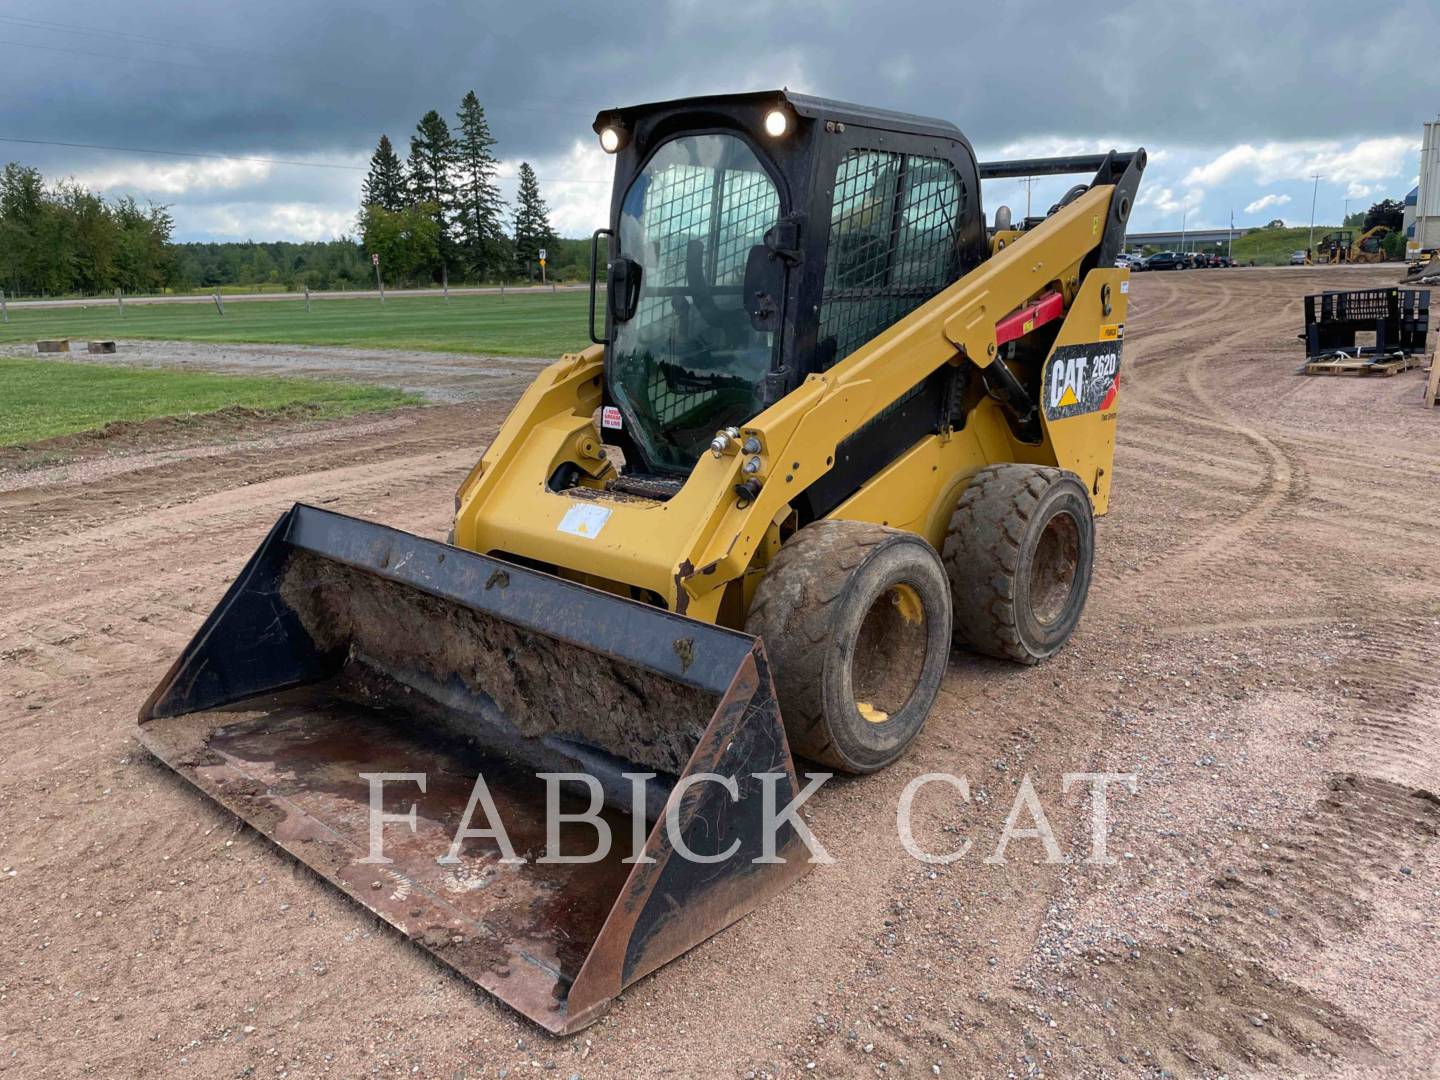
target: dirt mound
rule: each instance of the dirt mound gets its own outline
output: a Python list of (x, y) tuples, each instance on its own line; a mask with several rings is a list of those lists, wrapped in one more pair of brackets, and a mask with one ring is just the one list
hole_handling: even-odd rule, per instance
[[(677, 776), (682, 773), (719, 701), (705, 694), (459, 605), (303, 552), (289, 559), (279, 592), (323, 651), (344, 649), (360, 663), (403, 679), (410, 685), (442, 688), (457, 678), (471, 694), (490, 698), (513, 727), (526, 737), (567, 736), (620, 757)], [(474, 715), (475, 729), (458, 732), (486, 743), (485, 717)], [(492, 587), (508, 588), (508, 581), (499, 570)]]

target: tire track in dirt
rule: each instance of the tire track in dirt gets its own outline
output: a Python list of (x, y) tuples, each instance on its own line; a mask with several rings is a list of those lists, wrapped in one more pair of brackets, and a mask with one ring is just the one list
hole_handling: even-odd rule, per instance
[[(70, 561), (82, 562), (108, 548), (120, 548), (138, 559), (152, 558), (153, 544), (188, 548), (207, 536), (226, 535), (240, 524), (277, 516), (296, 501), (320, 503), (375, 501), (375, 511), (395, 505), (395, 490), (414, 492), (432, 487), (446, 477), (461, 479), (475, 457), (470, 450), (451, 450), (447, 453), (426, 452), (420, 455), (394, 458), (379, 463), (349, 464), (312, 472), (285, 475), (247, 485), (243, 501), (226, 490), (72, 531), (11, 544), (4, 552), (0, 566), (12, 562), (52, 568)], [(95, 567), (96, 574), (107, 572)]]
[[(1236, 855), (1184, 912), (1197, 926), (1182, 966), (1192, 967), (1197, 953), (1228, 974), (1220, 984), (1230, 1005), (1245, 997), (1243, 976), (1253, 969), (1267, 986), (1274, 978), (1245, 957), (1294, 955), (1292, 941), (1319, 957), (1369, 931), (1376, 897), (1406, 882), (1410, 864), (1429, 857), (1440, 828), (1440, 802), (1433, 794), (1439, 774), (1433, 704), (1427, 716), (1415, 703), (1433, 703), (1440, 685), (1433, 617), (1395, 626), (1393, 606), (1373, 603), (1347, 612), (1365, 622), (1366, 648), (1347, 652), (1337, 684), (1352, 696), (1356, 711), (1337, 742), (1337, 756), (1352, 770), (1330, 778), (1328, 793), (1283, 832), (1255, 838), (1252, 848)], [(1312, 459), (1361, 471), (1358, 457), (1344, 455), (1332, 440), (1294, 439), (1243, 419), (1217, 399), (1214, 383), (1202, 379), (1202, 368), (1193, 358), (1185, 365), (1183, 394), (1203, 408), (1222, 435), (1238, 435), (1261, 456), (1267, 475), (1243, 512), (1196, 543), (1172, 550), (1136, 575), (1117, 574), (1119, 586), (1163, 591), (1180, 586), (1202, 566), (1211, 573), (1236, 550), (1250, 556), (1246, 539), (1263, 528), (1274, 544), (1288, 543), (1295, 529), (1322, 515), (1301, 507), (1330, 506), (1314, 489), (1334, 475), (1329, 468), (1311, 477)], [(1209, 1012), (1196, 1031), (1214, 1036), (1218, 1022), (1233, 1044), (1222, 1054), (1225, 1041), (1173, 1042), (1184, 1058), (1168, 1066), (1222, 1068), (1269, 1065), (1308, 1070), (1339, 1054), (1356, 1064), (1373, 1050), (1372, 1035), (1339, 1007), (1286, 984), (1267, 1006), (1256, 996), (1225, 1023)], [(1360, 537), (1382, 534), (1417, 540), (1416, 522), (1388, 519), (1378, 530), (1372, 524), (1379, 497), (1371, 487), (1369, 499), (1357, 497), (1323, 522), (1332, 530), (1353, 528)], [(1334, 626), (1334, 614), (1263, 617), (1173, 626), (1162, 631), (1227, 635), (1232, 631)], [(1146, 381), (1140, 398), (1146, 436), (1165, 431), (1159, 401), (1172, 408), (1179, 398), (1173, 371)], [(1133, 974), (1119, 988), (1149, 1025), (1172, 1026), (1173, 1020), (1133, 994)], [(1327, 566), (1291, 570), (1293, 574), (1328, 579), (1332, 592), (1345, 564), (1344, 553)], [(1432, 455), (1393, 486), (1410, 489), (1436, 465)], [(1279, 1037), (1268, 1050), (1240, 1038), (1262, 1034)], [(1214, 357), (1227, 344), (1223, 338), (1194, 358)], [(1169, 987), (1187, 980), (1174, 970), (1158, 982)], [(1223, 387), (1230, 401), (1239, 399), (1245, 388)], [(1165, 451), (1147, 448), (1164, 469)]]
[(105, 525), (114, 519), (117, 505), (130, 514), (161, 510), (211, 495), (224, 494), (242, 506), (234, 492), (262, 483), (357, 466), (359, 460), (374, 468), (399, 458), (416, 459), (428, 453), (467, 460), (465, 471), (476, 461), (505, 415), (505, 403), (486, 403), (478, 405), (432, 407), (408, 414), (414, 421), (367, 437), (352, 436), (344, 425), (336, 436), (298, 455), (267, 444), (196, 462), (167, 461), (139, 470), (94, 481), (19, 488), (0, 495), (0, 560), (20, 541), (49, 539)]
[[(1131, 589), (1152, 587), (1159, 578), (1174, 584), (1199, 568), (1212, 569), (1215, 561), (1231, 552), (1241, 540), (1267, 520), (1282, 505), (1294, 499), (1297, 465), (1275, 442), (1216, 402), (1201, 379), (1202, 365), (1227, 354), (1233, 343), (1253, 336), (1253, 326), (1242, 326), (1188, 353), (1181, 361), (1165, 366), (1166, 355), (1152, 355), (1143, 363), (1147, 378), (1140, 380), (1138, 404), (1128, 398), (1122, 408), (1139, 407), (1143, 414), (1162, 420), (1178, 413), (1185, 416), (1190, 426), (1210, 427), (1226, 439), (1237, 435), (1259, 453), (1266, 471), (1258, 488), (1245, 494), (1245, 508), (1202, 537), (1193, 538), (1168, 551), (1151, 552), (1147, 565), (1119, 575), (1116, 583)], [(1179, 329), (1158, 335), (1162, 340), (1212, 318), (1224, 319), (1233, 294), (1227, 283), (1220, 281), (1216, 303), (1205, 306), (1205, 313), (1179, 323)], [(1165, 409), (1154, 398), (1171, 384), (1183, 380), (1186, 404), (1175, 401)], [(1163, 430), (1171, 452), (1175, 447), (1175, 429), (1168, 425)], [(1161, 432), (1152, 426), (1144, 435), (1158, 436)], [(1204, 411), (1197, 415), (1194, 405)]]
[[(1226, 910), (1233, 871), (1208, 888), (1178, 915), (1190, 926), (1157, 940), (1113, 927), (1098, 937), (1074, 934), (1062, 887), (1049, 895), (1032, 960), (1007, 987), (978, 993), (954, 946), (959, 922), (976, 901), (960, 905), (934, 879), (954, 872), (938, 867), (909, 874), (862, 969), (850, 978), (871, 986), (879, 1002), (859, 1013), (828, 1005), (802, 1049), (789, 1062), (797, 1073), (816, 1067), (837, 1076), (869, 1073), (877, 1062), (941, 1066), (940, 1075), (1093, 1075), (1101, 1061), (1125, 1074), (1212, 1075), (1274, 1067), (1294, 1076), (1342, 1059), (1357, 1063), (1374, 1060), (1371, 1034), (1339, 1006), (1278, 975), (1256, 956), (1259, 937), (1247, 922), (1220, 935), (1205, 918), (1213, 911)], [(1321, 874), (1307, 863), (1297, 877), (1304, 890), (1322, 892), (1336, 875), (1337, 864), (1321, 860)], [(1324, 820), (1340, 828), (1369, 803), (1336, 804)], [(921, 990), (899, 998), (879, 990), (923, 972)], [(1331, 839), (1331, 832), (1323, 830), (1294, 842), (1302, 852)], [(1430, 824), (1423, 811), (1415, 829), (1428, 843)], [(1373, 815), (1357, 828), (1371, 839), (1377, 833)]]
[(1335, 684), (1350, 705), (1352, 727), (1339, 738), (1339, 752), (1359, 770), (1392, 783), (1440, 793), (1440, 652), (1440, 607), (1428, 616), (1357, 628), (1349, 635), (1349, 646), (1335, 673)]
[(298, 431), (262, 439), (244, 440), (237, 443), (182, 447), (106, 457), (81, 464), (69, 464), (0, 473), (0, 494), (73, 483), (81, 477), (88, 483), (138, 471), (259, 451), (296, 450), (339, 440), (365, 438), (377, 433), (400, 430), (413, 425), (413, 418), (392, 416), (378, 421)]
[(1222, 869), (1191, 912), (1203, 940), (1227, 945), (1235, 954), (1280, 957), (1320, 953), (1341, 935), (1352, 933), (1368, 921), (1375, 892), (1390, 883), (1401, 884), (1420, 855), (1440, 837), (1440, 797), (1427, 790), (1369, 776), (1342, 774), (1330, 778), (1328, 793), (1286, 831), (1253, 837), (1249, 848), (1235, 853), (1232, 864)]
[[(842, 860), (624, 994), (611, 1016), (578, 1039), (553, 1043), (433, 964), (135, 749), (134, 709), (281, 510), (297, 497), (441, 536), (454, 484), (485, 436), (472, 417), (425, 409), (415, 429), (306, 449), (304, 458), (254, 451), (101, 479), (85, 491), (32, 490), (27, 510), (1, 496), (0, 661), (0, 719), (8, 765), (0, 784), (0, 850), (21, 876), (0, 884), (0, 946), (12, 961), (0, 1030), (27, 1075), (186, 1074), (207, 1080), (244, 1074), (530, 1074), (532, 1060), (593, 1079), (661, 1068), (683, 1075), (903, 1075), (1017, 1076), (1304, 1075), (1425, 1068), (1440, 1007), (1423, 924), (1403, 959), (1383, 936), (1383, 909), (1435, 888), (1431, 803), (1407, 794), (1437, 762), (1429, 660), (1440, 652), (1426, 609), (1435, 591), (1406, 572), (1414, 556), (1399, 542), (1366, 546), (1364, 490), (1354, 479), (1367, 455), (1248, 409), (1240, 358), (1216, 359), (1205, 387), (1225, 416), (1204, 411), (1185, 371), (1190, 344), (1250, 322), (1266, 335), (1286, 317), (1240, 310), (1276, 299), (1219, 270), (1135, 284), (1156, 291), (1133, 315), (1139, 392), (1122, 411), (1122, 466), (1103, 556), (1121, 569), (1097, 586), (1082, 634), (1044, 668), (1023, 672), (956, 653), (932, 720), (900, 770), (828, 786), (814, 802), (813, 829)], [(1172, 769), (1150, 788), (1158, 819), (1120, 799), (1115, 820), (1133, 854), (1111, 877), (1081, 865), (1047, 868), (1019, 841), (1008, 867), (919, 865), (896, 847), (894, 806), (904, 782), (927, 770), (969, 775), (975, 803), (916, 813), (940, 845), (968, 835), (987, 847), (1022, 770), (1032, 772), (1061, 831), (1088, 827), (1050, 804), (1062, 771), (1084, 768)], [(1245, 535), (1256, 565), (1226, 555), (1172, 578), (1128, 573), (1250, 510), (1275, 462), (1233, 427), (1236, 417), (1293, 456), (1295, 497)], [(1195, 727), (1238, 738), (1263, 720), (1255, 739), (1288, 765), (1263, 828), (1233, 833), (1228, 801), (1254, 797), (1246, 763), (1204, 773), (1190, 765)], [(1340, 994), (1333, 969), (1346, 954), (1393, 966), (1414, 985), (1410, 1013)], [(1377, 479), (1377, 497), (1401, 503), (1395, 537), (1414, 529), (1427, 459), (1418, 441), (1405, 453), (1425, 467)], [(1183, 323), (1148, 337), (1146, 317)], [(1255, 367), (1260, 393), (1283, 384)], [(1329, 546), (1336, 560), (1304, 562)]]

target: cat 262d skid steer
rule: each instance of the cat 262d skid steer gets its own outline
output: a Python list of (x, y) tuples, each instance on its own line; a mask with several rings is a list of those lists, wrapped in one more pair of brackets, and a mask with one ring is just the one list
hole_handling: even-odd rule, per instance
[[(1114, 267), (1145, 161), (1144, 151), (979, 165), (962, 132), (945, 122), (781, 92), (700, 98), (603, 111), (594, 128), (616, 164), (610, 222), (593, 240), (606, 288), (590, 291), (590, 346), (549, 366), (525, 393), (460, 489), (448, 545), (300, 504), (284, 515), (141, 711), (140, 738), (160, 758), (433, 954), (553, 1032), (592, 1023), (622, 988), (750, 911), (808, 869), (812, 839), (792, 804), (802, 794), (791, 753), (834, 772), (867, 773), (893, 762), (918, 735), (937, 695), (952, 643), (1028, 665), (1054, 654), (1075, 630), (1090, 583), (1095, 517), (1108, 507), (1128, 272)], [(1087, 173), (1046, 215), (1013, 222), (1004, 206), (986, 223), (982, 179)], [(607, 836), (615, 842), (598, 861), (554, 861), (583, 856)]]

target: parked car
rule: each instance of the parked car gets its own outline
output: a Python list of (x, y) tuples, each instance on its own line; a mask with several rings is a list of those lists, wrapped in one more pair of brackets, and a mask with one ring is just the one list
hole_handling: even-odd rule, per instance
[(1143, 259), (1139, 256), (1132, 253), (1127, 253), (1123, 252), (1116, 256), (1115, 265), (1117, 268), (1128, 269), (1133, 272), (1143, 269)]
[(1297, 250), (1291, 254), (1289, 261), (1290, 266), (1305, 265), (1308, 259), (1308, 253), (1304, 250)]
[(1194, 269), (1205, 268), (1208, 264), (1206, 254), (1193, 251), (1186, 254), (1189, 261), (1190, 268)]
[(1177, 270), (1189, 268), (1191, 264), (1189, 256), (1174, 252), (1162, 251), (1151, 255), (1145, 261), (1146, 270)]

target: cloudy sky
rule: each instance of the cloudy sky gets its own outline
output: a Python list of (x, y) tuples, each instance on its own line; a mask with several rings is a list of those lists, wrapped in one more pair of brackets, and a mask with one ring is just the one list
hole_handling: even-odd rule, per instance
[[(655, 0), (651, 3), (329, 0), (134, 0), (122, 7), (111, 0), (5, 0), (0, 15), (0, 155), (117, 195), (127, 193), (172, 205), (179, 239), (326, 239), (352, 230), (363, 167), (383, 131), (404, 155), (416, 119), (430, 107), (451, 115), (470, 88), (487, 108), (508, 178), (523, 159), (534, 164), (561, 233), (584, 236), (604, 220), (609, 169), (588, 125), (599, 107), (698, 94), (779, 87), (939, 116), (959, 124), (984, 159), (1146, 146), (1151, 155), (1132, 229), (1216, 226), (1310, 221), (1313, 174), (1319, 174), (1317, 221), (1327, 224), (1382, 197), (1402, 197), (1416, 181), (1421, 125), (1440, 111), (1440, 71), (1426, 57), (1440, 37), (1440, 3), (1430, 0), (1378, 4), (1364, 0), (1115, 0), (1102, 4), (985, 0), (834, 0), (813, 4)], [(995, 182), (984, 191), (987, 211), (1002, 201), (1022, 210), (1027, 195), (1015, 182)], [(1047, 207), (1069, 180), (1036, 182), (1033, 202)]]

